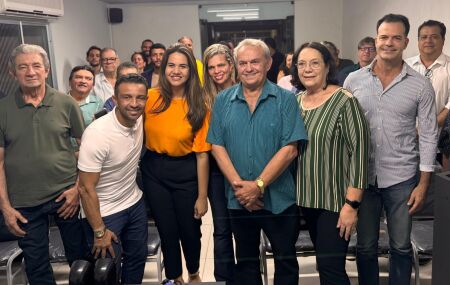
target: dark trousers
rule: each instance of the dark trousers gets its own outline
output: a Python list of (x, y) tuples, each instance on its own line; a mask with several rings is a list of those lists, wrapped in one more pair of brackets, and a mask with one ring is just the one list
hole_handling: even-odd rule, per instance
[(191, 274), (198, 272), (201, 246), (201, 233), (200, 228), (202, 220), (194, 218), (194, 206), (198, 196), (197, 167), (195, 154), (191, 154), (183, 157), (171, 157), (147, 151), (141, 163), (141, 169), (143, 177), (144, 189), (159, 233), (161, 238), (161, 246), (164, 257), (165, 274), (168, 279), (173, 279), (179, 277), (182, 273), (182, 267), (180, 241), (182, 246), (188, 272)]
[(53, 274), (52, 268), (49, 261), (49, 240), (48, 236), (49, 228), (49, 215), (53, 216), (56, 223), (60, 231), (65, 251), (66, 257), (70, 265), (76, 260), (82, 259), (86, 257), (87, 247), (85, 243), (80, 220), (76, 213), (72, 218), (64, 219), (58, 216), (57, 211), (65, 200), (56, 203), (54, 199), (38, 206), (21, 208), (16, 209), (28, 220), (28, 223), (20, 224), (26, 233), (24, 237), (19, 239), (18, 243), (24, 254), (26, 272), (28, 280), (31, 285), (37, 284), (38, 285), (56, 284)]
[(311, 239), (314, 245), (316, 253), (316, 262), (319, 273), (321, 285), (351, 285), (345, 269), (346, 258), (349, 242), (339, 236), (339, 230), (336, 226), (339, 218), (339, 213), (322, 209), (318, 209), (301, 207), (302, 214), (304, 215)]
[[(102, 218), (105, 225), (108, 229), (115, 233), (119, 240), (119, 243), (111, 242), (116, 256), (115, 262), (117, 267), (117, 273), (120, 279), (123, 284), (141, 284), (143, 277), (147, 255), (147, 247), (148, 225), (144, 199), (141, 199), (132, 206), (119, 212)], [(93, 231), (87, 219), (83, 219), (83, 227), (89, 248), (93, 249)], [(111, 257), (108, 251), (106, 257)]]
[(262, 281), (260, 268), (259, 251), (261, 232), (263, 230), (270, 242), (273, 250), (275, 267), (274, 285), (298, 285), (299, 277), (299, 267), (296, 256), (295, 244), (298, 238), (299, 230), (298, 208), (296, 205), (292, 205), (280, 214), (274, 214), (266, 210), (261, 210), (250, 212), (246, 210), (229, 210), (231, 218), (231, 224), (236, 244), (236, 256), (237, 260), (236, 271), (236, 284), (255, 285), (261, 285)]
[(221, 172), (215, 171), (211, 171), (209, 179), (208, 195), (211, 207), (214, 227), (213, 237), (214, 241), (214, 274), (216, 281), (226, 281), (231, 284), (234, 280), (235, 259), (234, 254), (232, 234), (229, 214), (227, 207), (227, 200), (225, 195), (224, 178)]

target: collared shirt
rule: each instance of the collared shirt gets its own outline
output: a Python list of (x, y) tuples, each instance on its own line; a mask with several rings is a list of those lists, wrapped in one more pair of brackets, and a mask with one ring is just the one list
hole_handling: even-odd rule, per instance
[[(266, 80), (264, 87), (252, 114), (249, 109), (243, 93), (242, 85), (238, 84), (219, 93), (215, 101), (213, 109), (211, 123), (207, 138), (209, 143), (225, 147), (232, 162), (241, 179), (249, 181), (255, 180), (276, 153), (283, 147), (293, 142), (308, 139), (294, 94)], [(264, 208), (277, 215), (296, 202), (296, 194), (293, 174), (287, 168), (280, 176), (267, 187), (264, 194)], [(231, 185), (225, 179), (225, 184), (229, 209), (244, 209), (235, 197)]]
[(93, 90), (93, 94), (100, 98), (103, 102), (106, 102), (114, 93), (114, 88), (107, 79), (104, 73), (100, 73), (95, 76), (95, 84)]
[[(130, 207), (139, 201), (142, 196), (142, 192), (136, 183), (136, 176), (143, 140), (143, 125), (142, 115), (137, 119), (136, 124), (132, 127), (126, 127), (119, 123), (115, 110), (94, 121), (84, 132), (80, 149), (78, 164), (79, 169), (86, 172), (99, 173), (100, 175), (98, 183), (95, 189), (99, 199), (100, 211), (102, 217), (114, 214)], [(81, 215), (85, 217), (84, 210)]]
[(70, 139), (71, 137), (80, 138), (84, 129), (84, 125), (82, 115), (77, 103), (73, 98), (46, 85), (45, 96), (38, 106), (25, 102), (20, 89), (15, 93), (0, 100), (0, 147), (5, 149), (5, 157), (4, 166), (6, 177), (8, 196), (13, 207), (33, 207), (49, 201), (57, 197), (67, 188), (75, 184), (77, 175), (76, 160)]
[[(371, 135), (371, 144), (369, 166), (369, 184), (374, 185), (376, 180), (380, 188), (388, 187), (407, 180), (416, 174), (418, 165), (421, 171), (430, 172), (434, 170), (437, 141), (437, 123), (433, 88), (429, 80), (415, 71), (408, 64), (403, 64), (402, 70), (392, 82), (384, 90), (381, 82), (373, 71), (374, 60), (371, 64), (350, 74), (344, 83), (344, 88), (348, 89), (360, 102), (370, 127)], [(418, 125), (418, 131), (416, 127), (416, 121)]]
[(444, 108), (450, 109), (450, 57), (442, 53), (427, 69), (420, 60), (420, 55), (415, 56), (408, 59), (406, 61), (411, 67), (421, 74), (425, 76), (428, 71), (429, 77), (435, 92), (436, 111), (438, 115)]
[[(85, 125), (86, 127), (92, 122), (94, 118), (94, 114), (103, 109), (103, 102), (100, 98), (96, 96), (91, 93), (87, 96), (83, 102), (79, 103), (79, 106), (81, 110), (84, 120)], [(70, 91), (69, 94), (70, 96)]]

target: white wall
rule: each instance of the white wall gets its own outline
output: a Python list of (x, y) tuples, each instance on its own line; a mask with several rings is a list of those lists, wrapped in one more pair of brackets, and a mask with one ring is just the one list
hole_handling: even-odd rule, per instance
[[(344, 45), (342, 50), (344, 57), (356, 59), (356, 49), (358, 41), (366, 36), (376, 36), (376, 21), (388, 13), (397, 13), (402, 14), (408, 17), (411, 25), (409, 36), (410, 43), (404, 53), (405, 58), (418, 54), (417, 41), (417, 30), (420, 24), (429, 19), (433, 19), (443, 22), (450, 31), (450, 1), (446, 0), (430, 0), (426, 1), (420, 0), (379, 0), (375, 1), (371, 0), (344, 0), (343, 35), (343, 41)], [(450, 55), (450, 42), (444, 46), (444, 52)], [(446, 37), (449, 38), (449, 32)]]
[(343, 10), (343, 0), (295, 0), (295, 25), (294, 29), (295, 49), (305, 42), (314, 41), (330, 41), (336, 44), (338, 48), (342, 48), (342, 42), (343, 32), (342, 28)]
[(201, 47), (198, 9), (198, 5), (194, 5), (132, 4), (134, 5), (126, 4), (122, 5), (112, 5), (111, 7), (123, 8), (123, 23), (112, 25), (112, 33), (113, 45), (117, 50), (122, 61), (128, 61), (133, 51), (139, 51), (142, 40), (148, 38), (152, 39), (155, 42), (163, 43), (167, 47), (171, 44), (176, 42), (181, 36), (186, 35), (192, 37), (194, 44), (194, 52), (196, 57), (201, 58)]
[(87, 49), (92, 45), (96, 45), (100, 47), (110, 46), (110, 40), (109, 25), (107, 21), (106, 10), (106, 4), (96, 0), (65, 0), (64, 5), (65, 15), (49, 25), (55, 60), (54, 68), (56, 68), (57, 87), (61, 91), (66, 91), (69, 85), (68, 80), (69, 75), (72, 68), (77, 65), (86, 63), (85, 59)]

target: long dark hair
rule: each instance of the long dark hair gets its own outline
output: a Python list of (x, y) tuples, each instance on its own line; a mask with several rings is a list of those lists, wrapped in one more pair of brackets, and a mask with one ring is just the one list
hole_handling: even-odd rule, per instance
[[(283, 63), (279, 66), (279, 70), (283, 72), (284, 76), (290, 75), (291, 73), (291, 69), (287, 67), (287, 59), (288, 55), (293, 55), (293, 52), (287, 52), (285, 55)], [(292, 67), (292, 64), (291, 65)]]
[(165, 72), (167, 65), (169, 56), (174, 53), (179, 53), (185, 56), (188, 60), (189, 72), (189, 77), (186, 82), (184, 90), (185, 94), (184, 95), (186, 99), (188, 107), (188, 111), (186, 116), (192, 128), (192, 132), (195, 133), (202, 127), (207, 111), (207, 107), (204, 98), (199, 79), (195, 58), (190, 49), (189, 49), (183, 45), (177, 44), (167, 49), (162, 60), (159, 82), (160, 94), (161, 95), (157, 101), (160, 104), (154, 109), (151, 112), (156, 114), (161, 113), (168, 109), (173, 98), (172, 87), (166, 77)]
[(304, 90), (305, 88), (301, 82), (298, 74), (297, 65), (299, 55), (302, 50), (306, 48), (311, 48), (316, 50), (320, 53), (325, 64), (329, 70), (326, 79), (326, 85), (333, 84), (337, 85), (338, 81), (336, 78), (337, 73), (336, 66), (334, 59), (329, 51), (326, 46), (320, 43), (316, 42), (309, 42), (301, 45), (295, 52), (293, 56), (291, 70), (292, 78), (291, 82), (293, 86), (294, 86), (299, 90)]

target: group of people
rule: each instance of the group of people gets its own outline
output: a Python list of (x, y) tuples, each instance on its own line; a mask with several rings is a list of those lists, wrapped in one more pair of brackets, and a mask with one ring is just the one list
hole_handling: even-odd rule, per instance
[[(48, 215), (53, 216), (60, 230), (69, 264), (76, 260), (109, 257), (114, 259), (121, 284), (142, 284), (147, 252), (148, 206), (160, 235), (166, 277), (183, 285), (182, 250), (188, 273), (188, 282), (200, 282), (201, 219), (211, 205), (214, 227), (214, 275), (216, 280), (232, 284), (262, 284), (259, 259), (261, 230), (272, 244), (275, 265), (274, 284), (299, 284), (299, 269), (295, 246), (300, 230), (300, 213), (305, 219), (315, 250), (321, 284), (351, 284), (345, 269), (347, 249), (352, 232), (358, 230), (357, 261), (359, 284), (379, 284), (377, 241), (382, 208), (386, 213), (391, 249), (390, 284), (409, 284), (412, 265), (410, 237), (412, 215), (422, 207), (436, 159), (438, 136), (448, 130), (450, 99), (450, 58), (442, 53), (446, 27), (438, 21), (426, 21), (418, 30), (420, 55), (406, 63), (401, 56), (408, 43), (409, 23), (404, 15), (387, 14), (376, 23), (376, 39), (366, 38), (358, 43), (358, 63), (354, 65), (338, 57), (339, 51), (331, 42), (312, 42), (301, 45), (279, 71), (270, 73), (275, 52), (270, 40), (244, 39), (232, 50), (224, 44), (213, 44), (204, 51), (202, 63), (193, 56), (191, 38), (185, 36), (168, 48), (146, 39), (142, 44), (142, 52), (132, 53), (131, 62), (120, 63), (115, 49), (90, 47), (86, 55), (91, 66), (77, 66), (71, 71), (69, 97), (44, 83), (50, 68), (46, 52), (39, 46), (23, 44), (13, 50), (8, 67), (21, 88), (0, 100), (0, 207), (9, 231), (19, 237), (30, 284), (55, 284), (48, 256)], [(269, 75), (281, 78), (288, 76), (290, 86), (283, 88), (268, 80)], [(137, 184), (138, 168), (142, 174), (142, 188)], [(440, 149), (444, 164), (450, 153)], [(108, 106), (108, 112), (98, 113)]]

